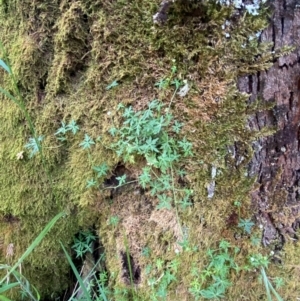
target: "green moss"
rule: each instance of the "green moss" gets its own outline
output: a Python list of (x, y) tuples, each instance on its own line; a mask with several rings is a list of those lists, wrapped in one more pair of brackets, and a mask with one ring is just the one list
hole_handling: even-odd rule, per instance
[[(24, 273), (40, 289), (43, 296), (66, 289), (68, 268), (59, 244), (59, 239), (68, 246), (76, 232), (95, 223), (107, 254), (107, 267), (111, 275), (110, 288), (124, 286), (119, 252), (124, 249), (123, 232), (129, 237), (129, 249), (141, 268), (141, 280), (136, 292), (150, 299), (151, 292), (147, 283), (146, 266), (158, 258), (168, 262), (178, 257), (180, 264), (177, 274), (178, 283), (170, 286), (169, 300), (189, 299), (188, 288), (191, 281), (190, 266), (195, 263), (200, 269), (205, 265), (202, 261), (206, 251), (223, 237), (233, 241), (234, 229), (227, 229), (226, 220), (234, 209), (233, 202), (239, 199), (243, 204), (241, 211), (246, 214), (249, 207), (248, 194), (254, 181), (244, 176), (245, 167), (251, 158), (251, 143), (260, 133), (253, 133), (245, 129), (246, 120), (253, 111), (260, 109), (258, 103), (249, 108), (246, 96), (238, 92), (234, 83), (239, 75), (252, 73), (269, 66), (272, 58), (268, 45), (258, 45), (256, 41), (249, 42), (248, 37), (267, 26), (265, 17), (246, 17), (234, 21), (228, 30), (232, 38), (227, 39), (220, 27), (231, 14), (231, 10), (211, 3), (186, 6), (179, 2), (171, 9), (168, 23), (162, 27), (153, 26), (152, 18), (160, 1), (50, 1), (15, 1), (0, 1), (0, 39), (4, 44), (26, 106), (34, 122), (36, 133), (44, 136), (43, 147), (44, 165), (40, 156), (30, 159), (26, 150), (23, 159), (17, 161), (17, 156), (32, 135), (21, 111), (7, 99), (1, 98), (0, 120), (2, 127), (0, 146), (0, 213), (3, 217), (10, 214), (19, 219), (18, 223), (11, 225), (6, 222), (0, 223), (0, 231), (5, 234), (5, 246), (12, 242), (16, 245), (14, 259), (18, 258), (47, 222), (58, 212), (64, 209), (69, 213), (67, 219), (61, 220), (25, 264)], [(111, 169), (111, 176), (120, 159), (108, 148), (113, 140), (107, 131), (113, 124), (120, 125), (121, 119), (116, 106), (121, 102), (142, 109), (151, 100), (158, 97), (168, 104), (173, 91), (160, 92), (153, 84), (169, 75), (174, 58), (178, 71), (176, 76), (181, 80), (188, 79), (193, 86), (185, 98), (175, 97), (172, 107), (175, 117), (185, 123), (186, 135), (193, 144), (194, 157), (183, 163), (189, 173), (185, 180), (194, 191), (194, 208), (179, 212), (180, 224), (174, 211), (170, 213), (168, 223), (154, 210), (156, 199), (147, 194), (139, 196), (137, 188), (131, 188), (125, 193), (114, 196), (112, 205), (109, 191), (86, 190), (86, 181), (95, 175), (91, 167), (106, 162)], [(74, 136), (70, 134), (64, 143), (54, 136), (62, 121), (68, 122), (76, 119), (81, 131)], [(184, 252), (177, 255), (175, 251), (183, 237), (180, 233), (181, 225), (189, 230), (189, 238), (191, 245), (200, 247), (198, 252)], [(210, 182), (212, 164), (221, 172), (217, 176), (214, 200), (207, 200), (207, 186)], [(86, 152), (79, 147), (86, 133), (95, 140), (101, 135), (101, 141)], [(239, 154), (245, 158), (238, 167), (228, 153), (228, 145), (238, 144)], [(2, 69), (0, 81), (1, 86), (14, 93), (10, 79)], [(112, 214), (121, 217), (121, 225), (114, 229), (106, 222)], [(140, 166), (128, 164), (127, 168), (135, 178), (140, 172)], [(244, 255), (250, 252), (249, 242), (243, 239), (244, 248), (239, 260), (244, 262)], [(143, 258), (139, 251), (147, 245), (152, 251), (150, 258)], [(255, 300), (262, 290), (255, 286), (248, 299)], [(108, 92), (105, 87), (116, 79), (119, 85)], [(227, 300), (235, 300), (238, 293), (232, 287)], [(245, 277), (238, 279), (234, 275), (232, 281), (247, 281)]]

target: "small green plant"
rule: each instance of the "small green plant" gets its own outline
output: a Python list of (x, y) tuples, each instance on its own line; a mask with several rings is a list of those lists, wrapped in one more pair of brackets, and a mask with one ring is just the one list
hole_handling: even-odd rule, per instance
[(107, 89), (105, 90), (109, 90), (113, 88), (114, 87), (118, 86), (118, 82), (115, 80), (105, 88)]
[[(107, 295), (110, 291), (105, 287), (107, 280), (107, 274), (104, 272), (100, 273), (100, 277), (98, 279), (96, 276), (95, 269), (99, 262), (96, 263), (86, 277), (83, 279), (77, 270), (70, 256), (63, 245), (60, 241), (61, 246), (70, 265), (79, 284), (79, 288), (73, 292), (71, 297), (67, 301), (77, 301), (76, 296), (77, 297), (79, 290), (81, 290), (80, 298), (78, 301), (88, 301), (97, 300), (101, 297), (100, 301), (108, 301)], [(94, 289), (94, 287), (96, 282), (96, 288), (98, 291)], [(101, 256), (99, 260), (101, 260)]]
[(238, 214), (239, 218), (241, 215), (241, 211), (242, 203), (240, 201), (236, 200), (235, 200), (233, 205), (238, 209)]
[(73, 243), (72, 247), (76, 253), (76, 258), (81, 257), (88, 252), (92, 253), (92, 243), (96, 240), (96, 236), (89, 230), (85, 231), (80, 231), (78, 235), (79, 236), (74, 239), (74, 245)]
[(106, 175), (109, 169), (108, 165), (106, 163), (102, 163), (102, 164), (98, 166), (94, 166), (93, 169), (95, 171), (96, 171), (98, 179), (99, 178), (100, 178)]
[(44, 136), (39, 136), (36, 138), (29, 138), (29, 142), (25, 145), (25, 149), (26, 147), (30, 152), (29, 157), (31, 158), (39, 152), (39, 148), (44, 138), (42, 137)]
[(66, 125), (65, 122), (62, 121), (61, 123), (61, 127), (55, 133), (56, 136), (60, 136), (57, 138), (60, 140), (65, 140), (66, 138), (61, 135), (65, 135), (69, 130), (74, 136), (79, 130), (79, 126), (75, 123), (77, 122), (73, 120), (72, 119), (70, 123)]
[[(133, 296), (130, 296), (130, 291), (128, 289), (124, 288), (115, 288), (113, 292), (114, 299), (111, 300), (127, 301), (132, 299), (129, 299)], [(137, 300), (132, 300), (135, 301)]]
[(284, 286), (285, 282), (283, 278), (279, 277), (274, 277), (275, 288), (278, 289)]
[(109, 225), (111, 225), (115, 227), (119, 224), (120, 220), (121, 219), (117, 216), (111, 216), (109, 219)]
[(219, 248), (215, 250), (208, 250), (207, 254), (209, 259), (209, 264), (204, 270), (200, 272), (195, 268), (193, 270), (193, 274), (195, 277), (191, 284), (190, 291), (193, 296), (198, 300), (201, 298), (208, 299), (218, 299), (223, 298), (225, 293), (227, 289), (231, 284), (229, 280), (230, 272), (232, 269), (237, 271), (238, 267), (234, 260), (235, 255), (239, 252), (239, 248), (232, 247), (228, 241), (222, 240), (219, 244)]
[(117, 187), (124, 185), (126, 182), (127, 175), (125, 174), (122, 176), (116, 177), (116, 180), (118, 180), (118, 186)]
[[(116, 153), (120, 157), (126, 162), (134, 163), (142, 158), (147, 162), (138, 179), (140, 185), (144, 188), (149, 187), (152, 195), (157, 195), (159, 200), (158, 209), (171, 209), (172, 205), (174, 193), (170, 194), (168, 192), (175, 191), (174, 182), (175, 171), (179, 170), (180, 176), (184, 176), (184, 171), (178, 168), (179, 162), (192, 155), (192, 145), (185, 137), (180, 140), (175, 137), (180, 131), (182, 124), (173, 119), (172, 115), (167, 108), (164, 114), (162, 110), (164, 106), (159, 100), (153, 100), (148, 104), (148, 108), (143, 111), (135, 112), (131, 106), (126, 108), (121, 103), (118, 108), (123, 110), (123, 114), (124, 122), (120, 129), (112, 128), (110, 130), (111, 135), (118, 139), (112, 146)], [(183, 196), (180, 202), (183, 208), (190, 206), (189, 198), (191, 194), (190, 190), (185, 189), (180, 191)], [(125, 178), (120, 177), (119, 181), (119, 185), (125, 183)]]
[(252, 227), (256, 224), (254, 223), (249, 219), (240, 219), (238, 226), (238, 227), (243, 229), (247, 234), (251, 234)]
[(151, 253), (151, 249), (148, 247), (144, 247), (142, 250), (141, 255), (145, 257), (149, 257)]
[(176, 92), (183, 83), (183, 82), (176, 78), (175, 77), (177, 70), (176, 61), (174, 60), (172, 60), (173, 64), (171, 68), (171, 71), (168, 77), (165, 77), (161, 79), (157, 82), (155, 84), (156, 88), (157, 86), (159, 90), (165, 90), (169, 87), (175, 84)]
[(87, 180), (87, 183), (86, 188), (88, 188), (93, 187), (97, 185), (97, 181), (96, 180), (92, 178), (92, 179)]
[(165, 260), (160, 259), (156, 259), (155, 267), (149, 266), (147, 269), (146, 274), (152, 274), (148, 281), (148, 283), (152, 290), (151, 300), (157, 301), (162, 300), (166, 300), (168, 293), (168, 288), (172, 283), (177, 281), (176, 276), (177, 270), (178, 272), (179, 262), (177, 259), (173, 259), (170, 263), (166, 264)]
[(196, 252), (198, 251), (198, 247), (196, 246), (191, 245), (190, 242), (187, 237), (186, 238), (185, 236), (183, 240), (178, 242), (178, 243), (182, 248), (183, 251), (192, 252)]
[(95, 143), (94, 141), (89, 135), (85, 134), (84, 139), (79, 145), (82, 149), (90, 149), (92, 145), (96, 144)]
[(251, 242), (253, 246), (258, 246), (261, 242), (261, 237), (255, 236), (256, 235), (252, 235), (250, 238)]

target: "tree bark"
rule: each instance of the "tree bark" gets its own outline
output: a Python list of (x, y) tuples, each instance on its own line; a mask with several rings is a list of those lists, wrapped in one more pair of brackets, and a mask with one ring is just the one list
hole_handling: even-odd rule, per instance
[(260, 139), (253, 144), (254, 156), (249, 167), (249, 176), (257, 176), (258, 189), (252, 192), (252, 201), (258, 212), (257, 218), (263, 226), (263, 236), (262, 241), (265, 246), (277, 240), (281, 246), (288, 239), (296, 239), (295, 230), (300, 224), (300, 131), (299, 127), (300, 117), (300, 13), (300, 3), (293, 0), (276, 0), (271, 2), (273, 10), (270, 25), (262, 34), (261, 38), (262, 42), (274, 42), (274, 51), (286, 45), (293, 45), (297, 48), (289, 55), (279, 58), (270, 69), (251, 76), (244, 77), (239, 79), (239, 89), (251, 94), (249, 103), (259, 98), (266, 102), (274, 102), (274, 109), (258, 113), (249, 120), (249, 127), (254, 130), (259, 130), (265, 127), (277, 127), (276, 133), (268, 137)]
[(166, 22), (167, 21), (168, 13), (170, 6), (172, 2), (171, 0), (163, 0), (161, 3), (159, 8), (156, 14), (154, 15), (153, 16), (153, 22), (156, 24), (162, 24)]

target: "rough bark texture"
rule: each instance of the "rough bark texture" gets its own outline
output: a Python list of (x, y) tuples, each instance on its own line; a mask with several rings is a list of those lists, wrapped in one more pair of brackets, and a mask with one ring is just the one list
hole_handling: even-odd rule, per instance
[(171, 0), (163, 0), (160, 5), (158, 12), (153, 16), (153, 22), (156, 24), (162, 24), (166, 22), (167, 20), (167, 16), (170, 6), (172, 2)]
[(260, 139), (253, 144), (255, 154), (249, 168), (249, 174), (256, 177), (260, 187), (252, 195), (253, 204), (257, 207), (259, 213), (258, 218), (264, 227), (263, 244), (268, 245), (278, 237), (281, 245), (288, 238), (296, 239), (295, 230), (300, 220), (300, 131), (299, 127), (300, 113), (300, 2), (289, 0), (272, 0), (273, 12), (269, 28), (264, 31), (261, 38), (263, 42), (270, 41), (274, 43), (274, 51), (286, 45), (293, 45), (297, 48), (289, 55), (278, 59), (271, 68), (254, 76), (244, 77), (239, 80), (239, 89), (252, 94), (250, 101), (260, 98), (267, 102), (274, 102), (274, 109), (258, 113), (249, 120), (249, 127), (254, 130), (259, 130), (265, 127), (276, 127), (276, 133), (266, 138)]

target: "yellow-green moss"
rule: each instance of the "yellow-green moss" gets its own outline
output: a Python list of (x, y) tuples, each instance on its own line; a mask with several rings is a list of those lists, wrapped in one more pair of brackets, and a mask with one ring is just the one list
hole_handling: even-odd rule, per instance
[[(20, 90), (33, 121), (37, 135), (44, 135), (43, 148), (44, 166), (40, 156), (30, 159), (26, 150), (23, 159), (18, 160), (17, 156), (32, 135), (19, 108), (2, 96), (0, 106), (1, 139), (0, 144), (0, 213), (3, 217), (10, 214), (20, 220), (10, 225), (3, 219), (0, 230), (4, 237), (4, 249), (10, 243), (16, 245), (14, 259), (18, 258), (47, 222), (59, 211), (67, 209), (68, 217), (60, 221), (26, 262), (23, 272), (41, 292), (42, 296), (64, 290), (68, 283), (68, 268), (58, 240), (68, 246), (80, 228), (95, 224), (107, 254), (107, 265), (109, 272), (118, 275), (110, 281), (111, 288), (123, 286), (122, 282), (119, 250), (124, 249), (123, 233), (130, 230), (128, 218), (139, 227), (129, 239), (129, 248), (141, 266), (142, 280), (136, 291), (146, 298), (151, 294), (144, 271), (147, 264), (157, 258), (168, 261), (179, 257), (180, 266), (176, 276), (180, 283), (179, 290), (172, 286), (168, 300), (193, 300), (187, 292), (191, 281), (190, 266), (195, 263), (201, 270), (207, 264), (204, 260), (207, 248), (214, 247), (222, 236), (243, 248), (238, 260), (243, 263), (252, 246), (247, 239), (235, 243), (232, 229), (227, 229), (226, 220), (234, 209), (234, 200), (242, 202), (242, 215), (248, 215), (248, 194), (254, 181), (245, 177), (244, 167), (251, 157), (251, 142), (257, 134), (245, 129), (247, 117), (254, 109), (247, 106), (247, 96), (238, 92), (234, 83), (239, 75), (251, 73), (269, 66), (272, 57), (267, 45), (258, 45), (256, 41), (248, 42), (248, 37), (267, 26), (265, 17), (246, 17), (232, 22), (230, 39), (226, 39), (221, 27), (232, 11), (210, 3), (185, 5), (178, 1), (171, 10), (168, 23), (161, 27), (154, 26), (152, 18), (159, 4), (160, 0), (108, 1), (4, 1), (0, 1), (0, 38), (6, 49)], [(169, 225), (164, 226), (150, 219), (153, 209), (147, 207), (147, 202), (156, 204), (152, 196), (121, 195), (122, 202), (110, 205), (104, 192), (86, 189), (86, 181), (93, 176), (92, 166), (105, 162), (113, 169), (119, 160), (113, 152), (106, 148), (112, 141), (107, 132), (112, 123), (120, 124), (120, 115), (115, 111), (120, 102), (131, 104), (137, 109), (142, 109), (152, 98), (161, 97), (167, 104), (173, 91), (166, 91), (162, 94), (153, 86), (156, 81), (169, 75), (174, 58), (178, 69), (177, 78), (187, 79), (194, 85), (186, 98), (176, 97), (173, 103), (173, 112), (185, 125), (184, 132), (193, 144), (194, 157), (185, 163), (190, 187), (194, 190), (194, 208), (179, 212), (181, 225), (189, 229), (191, 244), (199, 247), (199, 251), (176, 255), (174, 248), (182, 237)], [(80, 125), (80, 132), (74, 136), (68, 134), (66, 142), (58, 141), (54, 135), (61, 121), (69, 122), (72, 118)], [(227, 146), (239, 142), (241, 155), (246, 159), (237, 168), (227, 154)], [(215, 197), (208, 201), (206, 185), (210, 182), (211, 165), (216, 166), (221, 173), (217, 175)], [(100, 135), (103, 144), (98, 144), (87, 152), (78, 147), (86, 132), (95, 140)], [(1, 70), (0, 85), (14, 94), (9, 76)], [(257, 283), (244, 300), (256, 300), (264, 289)], [(107, 221), (110, 215), (119, 215), (122, 221), (118, 229), (108, 226)], [(149, 246), (153, 253), (149, 259), (139, 257), (139, 248)], [(238, 278), (233, 275), (231, 280), (244, 287), (249, 283), (248, 275)], [(238, 284), (229, 290), (228, 300), (239, 298)], [(116, 79), (120, 84), (114, 90), (108, 91), (104, 88)], [(128, 165), (128, 169), (136, 176), (139, 172), (138, 166)], [(171, 224), (179, 227), (175, 212), (171, 212), (174, 217)], [(192, 14), (197, 7), (201, 10), (201, 14)], [(0, 259), (6, 261), (5, 250)]]

